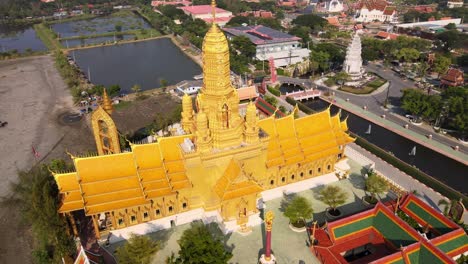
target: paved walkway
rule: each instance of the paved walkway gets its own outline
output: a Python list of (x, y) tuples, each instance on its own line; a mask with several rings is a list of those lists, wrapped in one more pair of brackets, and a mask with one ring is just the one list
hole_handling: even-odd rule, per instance
[[(417, 195), (424, 200), (430, 205), (434, 208), (440, 210), (444, 208), (439, 208), (438, 203), (441, 199), (447, 199), (439, 193), (430, 188), (408, 175), (398, 169), (387, 163), (378, 157), (371, 153), (354, 143), (352, 143), (347, 146), (357, 151), (363, 155), (367, 158), (375, 163), (375, 169), (379, 172), (385, 176), (398, 184), (402, 187), (409, 191), (417, 190)], [(465, 211), (464, 218), (466, 224), (468, 221), (468, 212)]]

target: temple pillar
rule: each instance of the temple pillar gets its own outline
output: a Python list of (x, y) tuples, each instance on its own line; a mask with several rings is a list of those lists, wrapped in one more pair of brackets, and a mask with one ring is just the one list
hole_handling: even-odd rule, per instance
[(273, 254), (271, 254), (271, 234), (274, 215), (272, 211), (268, 211), (265, 216), (266, 239), (265, 252), (265, 254), (262, 254), (259, 260), (259, 263), (264, 264), (275, 264), (276, 260)]
[(95, 233), (97, 239), (100, 239), (101, 236), (100, 235), (99, 227), (98, 222), (96, 215), (92, 215), (93, 225)]
[(67, 214), (66, 212), (66, 215), (70, 222), (72, 228), (73, 234), (76, 237), (78, 237), (78, 233), (75, 220), (72, 214), (68, 212)]

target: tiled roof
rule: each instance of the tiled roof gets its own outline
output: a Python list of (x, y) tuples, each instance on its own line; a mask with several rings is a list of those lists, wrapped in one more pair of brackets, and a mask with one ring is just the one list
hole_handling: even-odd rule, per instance
[(391, 40), (398, 39), (396, 38), (400, 35), (396, 34), (383, 31), (379, 31), (376, 36), (377, 37), (385, 39), (393, 39)]
[(249, 38), (253, 43), (258, 45), (261, 44), (277, 43), (291, 41), (296, 41), (300, 40), (300, 38), (265, 26), (261, 25), (255, 26), (238, 27), (228, 28), (223, 28), (224, 31), (232, 35), (237, 36), (245, 36)]
[[(180, 9), (192, 14), (211, 14), (212, 10), (212, 9), (211, 5), (197, 5), (195, 6), (190, 6), (180, 7)], [(223, 9), (216, 7), (216, 13), (223, 13), (230, 12)]]
[(340, 24), (337, 17), (329, 17), (325, 19), (327, 20), (329, 24), (336, 26), (340, 25)]
[(239, 100), (245, 100), (258, 97), (258, 94), (254, 85), (248, 87), (244, 87), (237, 89)]
[(454, 68), (450, 68), (447, 72), (447, 73), (441, 78), (452, 82), (456, 82), (458, 78), (463, 77), (463, 71)]

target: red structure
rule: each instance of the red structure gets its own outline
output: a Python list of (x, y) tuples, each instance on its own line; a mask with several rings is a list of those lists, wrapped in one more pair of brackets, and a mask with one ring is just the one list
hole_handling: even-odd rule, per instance
[(261, 264), (272, 264), (276, 263), (276, 259), (275, 258), (271, 253), (271, 233), (274, 215), (272, 211), (268, 211), (265, 216), (266, 239), (265, 252), (261, 257), (259, 261), (260, 261)]
[(441, 77), (441, 83), (446, 86), (460, 86), (464, 85), (464, 75), (463, 71), (454, 68), (450, 68), (447, 72), (446, 74)]
[[(407, 194), (396, 202), (385, 204), (379, 202), (375, 207), (357, 214), (331, 222), (324, 227), (315, 230), (316, 243), (312, 243), (311, 250), (322, 263), (332, 264), (361, 263), (385, 264), (392, 263), (455, 263), (452, 258), (468, 252), (468, 238), (463, 229), (427, 204), (412, 194)], [(423, 228), (419, 232), (402, 219), (414, 219), (419, 227)]]
[(271, 83), (276, 83), (277, 81), (277, 76), (276, 69), (274, 63), (274, 59), (275, 58), (271, 57), (269, 59), (269, 64), (271, 77), (270, 79)]

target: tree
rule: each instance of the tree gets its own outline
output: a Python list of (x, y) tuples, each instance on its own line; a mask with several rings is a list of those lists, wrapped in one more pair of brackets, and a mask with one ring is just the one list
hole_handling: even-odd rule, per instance
[(322, 29), (328, 22), (323, 18), (314, 14), (308, 14), (304, 15), (301, 15), (295, 18), (292, 22), (293, 24), (310, 28), (313, 32), (316, 32)]
[(168, 81), (165, 79), (161, 79), (160, 82), (160, 84), (163, 90), (163, 92), (166, 92), (166, 88), (168, 84)]
[(342, 86), (343, 86), (343, 85), (349, 78), (349, 74), (343, 71), (339, 72), (335, 75), (335, 78), (336, 82)]
[(375, 204), (377, 201), (376, 195), (381, 194), (382, 194), (387, 191), (389, 186), (388, 185), (387, 181), (381, 177), (377, 175), (377, 173), (372, 170), (368, 172), (368, 176), (365, 182), (366, 186), (366, 191), (370, 193), (370, 199), (367, 199), (367, 197), (363, 198), (366, 199), (370, 203)]
[(234, 49), (238, 50), (240, 53), (248, 58), (251, 58), (255, 56), (256, 52), (256, 47), (248, 37), (244, 36), (236, 36), (232, 38), (231, 43)]
[(116, 84), (115, 85), (111, 85), (108, 90), (108, 92), (111, 97), (116, 96), (120, 94), (121, 89), (120, 85)]
[(294, 26), (289, 32), (289, 34), (299, 37), (302, 39), (302, 43), (306, 45), (311, 40), (310, 37), (310, 30), (308, 27), (302, 26)]
[(413, 48), (404, 48), (400, 49), (397, 56), (398, 56), (398, 58), (406, 62), (411, 62), (419, 58), (420, 54), (421, 53), (417, 50)]
[(122, 25), (119, 23), (115, 25), (115, 31), (117, 32), (121, 32), (122, 30)]
[(159, 244), (147, 236), (138, 236), (132, 233), (131, 236), (127, 243), (123, 246), (117, 248), (116, 253), (117, 258), (119, 263), (126, 264), (149, 264), (153, 256), (159, 249)]
[(240, 16), (235, 16), (225, 25), (228, 26), (233, 26), (231, 27), (241, 26), (243, 24), (249, 24), (249, 19), (248, 17)]
[(462, 67), (468, 67), (468, 54), (465, 54), (461, 55), (461, 56), (457, 58), (457, 64)]
[(282, 105), (281, 105), (278, 107), (279, 111), (280, 111), (284, 113), (286, 113), (287, 109)]
[(318, 67), (322, 72), (328, 70), (330, 63), (329, 64), (330, 55), (329, 54), (325, 52), (312, 50), (311, 55), (310, 57), (311, 61), (316, 62), (318, 65)]
[[(54, 178), (46, 165), (39, 165), (28, 171), (19, 171), (17, 182), (11, 183), (11, 197), (2, 197), (2, 206), (19, 209), (24, 220), (31, 225), (33, 234), (36, 242), (33, 254), (36, 263), (57, 263), (61, 262), (62, 257), (69, 256), (75, 252), (75, 248), (73, 238), (67, 231), (67, 225), (66, 221), (58, 212), (60, 202), (58, 189)], [(53, 160), (50, 165), (50, 169), (57, 171), (65, 171), (71, 167), (63, 161), (57, 160)]]
[(137, 98), (137, 99), (141, 97), (141, 86), (137, 84), (136, 84), (132, 86), (131, 89), (135, 94)]
[(341, 188), (337, 186), (333, 186), (329, 185), (322, 189), (319, 193), (319, 200), (326, 204), (330, 207), (329, 213), (335, 216), (339, 215), (340, 213), (337, 207), (342, 205), (346, 202), (347, 196), (347, 195)]
[(179, 254), (176, 260), (171, 263), (184, 264), (189, 264), (193, 263), (204, 264), (227, 264), (232, 257), (232, 254), (226, 250), (222, 242), (221, 237), (215, 237), (205, 225), (201, 222), (193, 222), (189, 230), (184, 231), (178, 243), (180, 247)]
[(285, 216), (289, 218), (291, 223), (296, 227), (303, 227), (305, 224), (305, 219), (309, 219), (312, 218), (313, 212), (313, 210), (310, 202), (305, 198), (301, 196), (295, 196), (292, 200), (287, 203), (284, 213)]
[(449, 67), (451, 63), (451, 59), (447, 57), (439, 55), (437, 55), (434, 61), (434, 71), (438, 73), (438, 76), (447, 72), (448, 68)]
[(277, 106), (278, 101), (275, 97), (271, 96), (265, 96), (264, 98), (266, 102), (270, 104), (275, 107)]
[(444, 27), (445, 29), (452, 30), (456, 29), (456, 24), (454, 23), (450, 23), (445, 26)]

